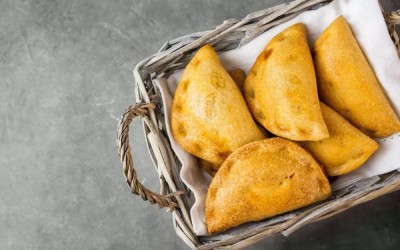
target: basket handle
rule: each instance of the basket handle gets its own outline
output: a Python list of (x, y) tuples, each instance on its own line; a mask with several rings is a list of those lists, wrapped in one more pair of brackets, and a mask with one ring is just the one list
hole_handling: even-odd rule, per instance
[(155, 203), (160, 208), (168, 207), (172, 210), (176, 208), (177, 204), (171, 201), (170, 197), (175, 195), (175, 193), (166, 195), (159, 194), (152, 191), (143, 186), (138, 180), (137, 175), (132, 158), (131, 152), (131, 148), (129, 144), (129, 126), (133, 119), (137, 117), (144, 117), (148, 115), (150, 109), (154, 109), (155, 105), (152, 103), (137, 103), (136, 105), (132, 105), (127, 108), (124, 113), (118, 125), (118, 130), (117, 139), (119, 155), (123, 170), (127, 183), (130, 187), (133, 194), (141, 196), (143, 200), (146, 200), (153, 204)]

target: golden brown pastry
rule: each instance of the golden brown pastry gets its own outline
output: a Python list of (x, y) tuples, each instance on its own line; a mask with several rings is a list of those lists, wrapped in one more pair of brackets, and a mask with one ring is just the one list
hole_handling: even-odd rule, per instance
[[(239, 69), (232, 70), (228, 72), (232, 78), (235, 82), (241, 92), (244, 97), (245, 94), (244, 87), (244, 83), (246, 78), (246, 74), (245, 73), (242, 69), (238, 68)], [(269, 132), (263, 127), (257, 124), (257, 125), (260, 130), (265, 136), (267, 138), (271, 136)]]
[(307, 42), (305, 26), (299, 23), (289, 27), (273, 38), (258, 57), (255, 63), (247, 76), (244, 87), (245, 97), (253, 117), (269, 131), (274, 134), (289, 139), (299, 141), (308, 140), (315, 141), (328, 138), (329, 134), (321, 114), (318, 97), (315, 73), (311, 54)]
[(329, 131), (330, 137), (320, 141), (301, 142), (306, 149), (310, 151), (317, 161), (323, 165), (326, 171), (329, 176), (336, 176), (345, 174), (358, 168), (376, 151), (379, 146), (378, 143), (360, 131), (332, 109), (321, 102), (321, 108), (324, 119)]
[(242, 69), (238, 68), (239, 69), (232, 70), (228, 72), (229, 74), (232, 78), (241, 92), (243, 93), (243, 89), (246, 76), (244, 71)]
[(198, 162), (201, 167), (211, 176), (214, 177), (216, 173), (219, 168), (219, 166), (213, 164), (207, 161), (200, 158), (198, 158)]
[(369, 136), (374, 137), (384, 137), (400, 131), (400, 122), (382, 90), (380, 84), (353, 35), (351, 30), (344, 17), (340, 16), (332, 23), (326, 29), (317, 40), (314, 47), (314, 55), (320, 98), (324, 102)]
[[(250, 71), (248, 76), (246, 77), (242, 93), (246, 101), (248, 107), (254, 119), (255, 120), (260, 124), (262, 124), (263, 118), (265, 118), (264, 114), (261, 111), (261, 109), (259, 105), (255, 100), (253, 81), (255, 80), (255, 74)], [(262, 61), (258, 59), (261, 57), (258, 57), (255, 63), (252, 68), (254, 73), (255, 69), (262, 67), (261, 66)]]
[(331, 189), (328, 181), (321, 168), (308, 152), (293, 142), (280, 138), (272, 138), (250, 143), (238, 149), (227, 158), (211, 182), (206, 199), (206, 225), (209, 234), (214, 234), (244, 223), (252, 221), (258, 221), (266, 218), (302, 207), (327, 198), (331, 195)]
[(205, 45), (196, 53), (185, 69), (176, 91), (172, 106), (171, 119), (171, 125), (173, 134), (178, 143), (188, 152), (213, 164), (219, 166), (234, 150), (247, 143), (265, 138), (258, 128), (251, 116), (243, 97), (235, 83), (220, 63), (216, 53), (210, 45)]
[[(243, 70), (239, 68), (238, 69), (232, 70), (228, 72), (229, 74), (232, 78), (241, 92), (242, 92), (243, 87), (245, 79), (245, 74)], [(210, 176), (214, 177), (216, 173), (220, 166), (219, 165), (211, 164), (213, 163), (207, 161), (200, 158), (198, 158), (199, 160), (199, 164)], [(264, 129), (259, 127), (260, 130), (266, 135), (262, 129)]]

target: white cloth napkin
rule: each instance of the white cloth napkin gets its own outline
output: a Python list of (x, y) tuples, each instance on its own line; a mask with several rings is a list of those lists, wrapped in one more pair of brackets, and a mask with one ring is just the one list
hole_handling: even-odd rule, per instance
[[(247, 73), (253, 64), (256, 58), (272, 37), (291, 25), (300, 22), (307, 26), (309, 43), (311, 48), (322, 31), (339, 15), (343, 15), (349, 23), (355, 36), (374, 71), (398, 116), (400, 116), (400, 62), (388, 32), (377, 0), (336, 0), (328, 5), (316, 10), (305, 12), (294, 19), (280, 25), (269, 30), (241, 48), (219, 54), (219, 58), (227, 70), (242, 68)], [(206, 235), (205, 216), (205, 199), (210, 181), (210, 177), (198, 166), (195, 158), (181, 148), (176, 142), (172, 135), (170, 127), (170, 116), (172, 100), (176, 87), (182, 74), (181, 70), (172, 75), (167, 79), (158, 79), (157, 84), (162, 94), (168, 135), (174, 150), (183, 165), (180, 175), (183, 181), (191, 190), (195, 197), (195, 202), (190, 210), (195, 233), (199, 235)], [(387, 138), (378, 140), (380, 147), (372, 157), (361, 167), (356, 171), (341, 177), (333, 184), (333, 189), (338, 189), (365, 178), (385, 173), (400, 168), (400, 132)]]

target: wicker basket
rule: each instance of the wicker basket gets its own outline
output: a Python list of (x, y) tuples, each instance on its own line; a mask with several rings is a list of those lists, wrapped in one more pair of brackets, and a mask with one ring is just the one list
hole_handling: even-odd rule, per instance
[[(161, 208), (167, 207), (172, 213), (174, 226), (177, 234), (193, 249), (240, 248), (247, 246), (272, 235), (280, 233), (287, 235), (306, 224), (327, 218), (354, 206), (373, 199), (400, 188), (400, 172), (396, 171), (368, 179), (334, 193), (333, 199), (286, 215), (264, 220), (233, 234), (228, 235), (199, 237), (195, 235), (190, 218), (190, 210), (188, 194), (188, 188), (180, 181), (179, 172), (181, 164), (175, 155), (166, 136), (163, 111), (162, 111), (159, 93), (152, 81), (161, 76), (165, 77), (185, 67), (195, 50), (207, 43), (212, 44), (216, 51), (220, 52), (236, 48), (250, 41), (265, 31), (277, 25), (293, 18), (306, 10), (319, 8), (332, 0), (297, 0), (292, 2), (249, 14), (242, 20), (228, 20), (213, 30), (192, 34), (175, 39), (166, 43), (159, 52), (139, 62), (133, 71), (136, 84), (136, 95), (137, 103), (127, 108), (124, 113), (118, 126), (118, 142), (119, 154), (126, 180), (133, 193), (154, 204)], [(146, 141), (149, 151), (160, 178), (161, 192), (157, 193), (147, 189), (139, 181), (134, 166), (129, 143), (129, 125), (134, 117), (140, 117), (143, 122)], [(388, 30), (400, 55), (400, 42), (395, 30), (395, 24), (400, 25), (400, 10), (384, 15), (388, 25)]]

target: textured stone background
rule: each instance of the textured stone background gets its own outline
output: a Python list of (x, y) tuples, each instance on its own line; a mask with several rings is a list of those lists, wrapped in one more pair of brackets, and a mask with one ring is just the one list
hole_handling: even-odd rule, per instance
[[(125, 183), (117, 155), (116, 140), (117, 121), (124, 108), (134, 102), (134, 86), (131, 70), (136, 62), (155, 52), (165, 41), (186, 34), (211, 28), (230, 17), (241, 17), (250, 12), (275, 5), (283, 1), (254, 0), (250, 1), (206, 1), (104, 0), (10, 1), (0, 0), (0, 249), (186, 249), (184, 245), (174, 232), (170, 214), (163, 210), (159, 210), (131, 194)], [(331, 219), (305, 227), (288, 238), (277, 236), (261, 242), (250, 249), (400, 249), (400, 193), (396, 192), (352, 209)], [(140, 125), (137, 121), (131, 126), (135, 157), (140, 177), (148, 187), (158, 189), (156, 176), (146, 150)], [(383, 5), (389, 9), (400, 8), (399, 0), (382, 0)]]

